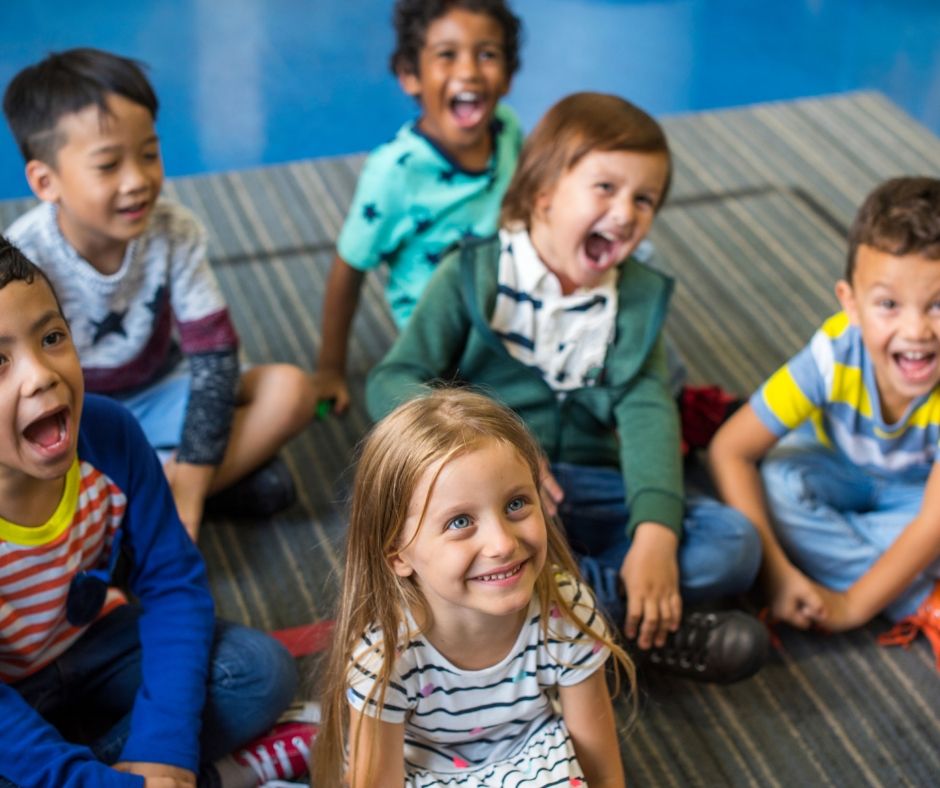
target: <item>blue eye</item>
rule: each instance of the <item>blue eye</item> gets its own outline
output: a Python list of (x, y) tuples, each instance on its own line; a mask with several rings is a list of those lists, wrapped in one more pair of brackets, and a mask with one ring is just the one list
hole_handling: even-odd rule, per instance
[(465, 515), (459, 515), (448, 522), (446, 528), (449, 530), (461, 530), (470, 526), (472, 522), (469, 516)]
[(511, 513), (515, 513), (525, 509), (529, 502), (527, 498), (522, 496), (515, 497), (507, 505), (507, 512)]

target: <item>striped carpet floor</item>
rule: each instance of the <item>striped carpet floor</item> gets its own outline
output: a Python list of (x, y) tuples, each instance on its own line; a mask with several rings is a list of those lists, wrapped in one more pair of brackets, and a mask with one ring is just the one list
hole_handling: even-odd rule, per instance
[[(691, 382), (715, 382), (745, 394), (806, 341), (821, 319), (837, 307), (832, 288), (843, 267), (845, 231), (860, 200), (880, 180), (897, 174), (940, 174), (940, 141), (876, 93), (857, 93), (670, 118), (664, 122), (677, 164), (672, 193), (653, 230), (657, 264), (679, 280), (667, 330), (688, 365)], [(908, 650), (878, 648), (874, 637), (888, 625), (879, 622), (842, 636), (808, 635), (783, 628), (780, 647), (759, 676), (731, 687), (701, 685), (650, 674), (642, 679), (638, 721), (623, 735), (623, 755), (632, 786), (940, 785), (940, 678), (923, 639)], [(241, 333), (246, 359), (290, 361), (311, 369), (319, 349), (321, 302), (333, 248), (363, 157), (354, 156), (170, 181), (165, 192), (191, 207), (205, 222), (212, 238), (210, 254)], [(355, 404), (344, 417), (315, 422), (283, 453), (300, 484), (300, 503), (265, 524), (214, 520), (200, 534), (220, 615), (269, 630), (329, 618), (339, 580), (344, 503), (353, 450), (369, 424), (360, 396), (366, 372), (386, 350), (394, 331), (383, 302), (379, 277), (369, 277), (354, 327), (349, 368)], [(0, 203), (0, 222), (5, 226), (31, 203), (22, 200)]]

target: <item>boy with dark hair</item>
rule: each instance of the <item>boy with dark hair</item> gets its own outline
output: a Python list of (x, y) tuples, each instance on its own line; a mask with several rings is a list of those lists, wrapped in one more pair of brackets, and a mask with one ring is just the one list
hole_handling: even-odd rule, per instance
[[(268, 636), (244, 627), (215, 621), (203, 561), (182, 527), (160, 465), (135, 420), (120, 404), (84, 392), (82, 372), (69, 328), (48, 278), (5, 239), (0, 238), (0, 610), (0, 785), (34, 786), (125, 785), (193, 786), (199, 765), (206, 765), (270, 727), (293, 696), (297, 674), (289, 654)], [(117, 585), (130, 592), (136, 601), (129, 605)]]
[(386, 296), (396, 325), (400, 328), (406, 323), (444, 251), (465, 236), (487, 236), (495, 232), (501, 199), (514, 170), (523, 138), (517, 118), (500, 100), (508, 92), (512, 76), (519, 67), (520, 21), (502, 0), (398, 0), (393, 16), (398, 41), (390, 65), (403, 90), (419, 103), (421, 116), (403, 125), (393, 140), (372, 151), (364, 166), (337, 247), (324, 298), (321, 351), (316, 376), (320, 396), (334, 399), (337, 413), (347, 408), (349, 396), (345, 370), (349, 334), (365, 273), (385, 262), (390, 268)]
[(816, 623), (834, 631), (862, 626), (880, 612), (901, 623), (883, 642), (909, 642), (921, 630), (929, 637), (940, 661), (940, 471), (937, 464), (940, 423), (940, 179), (907, 176), (882, 183), (865, 199), (851, 228), (846, 276), (835, 285), (842, 311), (827, 320), (805, 348), (775, 373), (719, 432), (710, 448), (713, 470), (722, 495), (756, 524), (763, 543), (762, 579), (775, 617), (802, 629)]
[(235, 329), (206, 257), (206, 236), (197, 219), (180, 205), (159, 198), (164, 174), (156, 131), (157, 99), (138, 62), (94, 49), (75, 49), (53, 55), (19, 73), (5, 90), (4, 111), (26, 161), (26, 177), (34, 193), (44, 202), (13, 223), (8, 234), (55, 284), (71, 326), (89, 390), (120, 398), (139, 420), (152, 445), (168, 455), (164, 465), (182, 521), (195, 539), (207, 496), (243, 481), (226, 495), (241, 509), (267, 515), (292, 501), (293, 487), (287, 468), (270, 458), (312, 418), (316, 398), (309, 375), (287, 364), (258, 366), (240, 375)]

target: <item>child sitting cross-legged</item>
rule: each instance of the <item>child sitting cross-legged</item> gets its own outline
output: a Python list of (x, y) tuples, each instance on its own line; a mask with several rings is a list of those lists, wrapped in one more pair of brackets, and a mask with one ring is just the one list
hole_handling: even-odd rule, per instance
[(940, 465), (940, 180), (927, 177), (901, 177), (884, 182), (867, 195), (850, 230), (847, 270), (835, 288), (842, 310), (825, 321), (808, 345), (772, 376), (717, 434), (710, 451), (713, 473), (723, 496), (756, 524), (765, 548), (761, 577), (774, 617), (802, 629), (815, 624), (834, 632), (861, 626), (881, 612), (900, 624), (882, 642), (909, 642), (922, 630), (930, 640), (940, 664)]
[(760, 545), (754, 528), (736, 511), (704, 497), (684, 498), (677, 413), (668, 385), (662, 332), (672, 281), (630, 257), (649, 229), (668, 191), (671, 163), (665, 135), (656, 120), (618, 96), (579, 92), (553, 105), (527, 140), (503, 206), (499, 236), (465, 241), (441, 263), (407, 326), (367, 382), (367, 406), (376, 419), (435, 378), (455, 378), (478, 386), (517, 412), (535, 434), (547, 459), (543, 484), (550, 510), (557, 510), (585, 576), (616, 624), (654, 662), (688, 677), (729, 682), (752, 674), (764, 662), (767, 634), (756, 619), (738, 611), (695, 611), (683, 617), (683, 603), (712, 603), (749, 589), (760, 563)]
[(335, 400), (335, 411), (342, 412), (350, 402), (345, 368), (350, 330), (366, 272), (388, 265), (387, 301), (398, 329), (406, 323), (445, 251), (465, 235), (488, 236), (496, 229), (500, 202), (514, 170), (523, 138), (516, 115), (501, 102), (519, 65), (520, 23), (505, 0), (396, 0), (394, 15), (396, 46), (390, 64), (403, 90), (419, 103), (420, 117), (404, 124), (393, 139), (374, 150), (366, 160), (339, 239), (323, 302), (322, 339), (316, 376), (320, 397)]
[(623, 788), (624, 775), (604, 665), (612, 654), (633, 683), (632, 664), (614, 642), (588, 588), (581, 583), (564, 538), (543, 509), (539, 491), (540, 449), (519, 418), (491, 399), (466, 389), (439, 389), (405, 403), (378, 424), (364, 442), (354, 481), (342, 596), (329, 665), (323, 721), (313, 755), (313, 785), (358, 788), (416, 788), (433, 786), (560, 785)]
[(70, 324), (89, 390), (120, 399), (137, 417), (152, 445), (166, 456), (164, 466), (181, 517), (189, 533), (196, 538), (207, 496), (226, 491), (214, 501), (231, 512), (266, 515), (292, 502), (295, 488), (285, 465), (273, 457), (283, 444), (311, 420), (317, 403), (311, 378), (298, 368), (287, 364), (260, 365), (241, 374), (237, 352), (238, 338), (206, 256), (206, 233), (196, 218), (179, 204), (160, 198), (164, 172), (156, 129), (157, 97), (137, 62), (92, 48), (55, 53), (16, 75), (5, 92), (4, 111), (26, 161), (26, 174), (30, 187), (43, 203), (15, 221), (7, 233), (54, 283)]
[[(0, 604), (0, 786), (75, 788), (82, 786), (194, 786), (199, 771), (213, 784), (213, 762), (269, 728), (289, 702), (296, 687), (296, 667), (285, 649), (262, 632), (215, 620), (203, 560), (181, 524), (161, 466), (131, 413), (111, 399), (84, 393), (82, 369), (55, 292), (43, 272), (0, 237)], [(130, 604), (118, 586), (134, 597)]]

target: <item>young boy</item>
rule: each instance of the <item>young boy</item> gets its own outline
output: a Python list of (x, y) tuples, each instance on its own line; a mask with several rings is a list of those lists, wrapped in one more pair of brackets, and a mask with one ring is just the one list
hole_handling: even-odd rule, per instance
[(940, 471), (936, 462), (940, 420), (940, 179), (907, 176), (882, 183), (864, 200), (850, 232), (847, 272), (835, 287), (842, 311), (826, 321), (807, 346), (767, 381), (717, 434), (710, 451), (713, 473), (723, 497), (756, 524), (763, 544), (762, 578), (775, 617), (802, 629), (815, 623), (834, 631), (859, 627), (883, 611), (894, 621), (907, 620), (908, 641), (920, 628), (931, 634), (940, 658), (940, 594), (936, 581), (940, 574)]
[[(297, 673), (287, 652), (267, 635), (239, 626), (215, 621), (202, 559), (181, 525), (160, 464), (133, 417), (113, 400), (84, 393), (82, 372), (70, 331), (50, 282), (15, 248), (0, 237), (0, 637), (0, 786), (144, 785), (193, 786), (199, 763), (207, 764), (270, 727), (293, 696)], [(129, 605), (117, 586), (125, 587), (136, 600)]]
[(321, 349), (316, 377), (321, 398), (334, 399), (334, 409), (340, 413), (348, 406), (349, 396), (345, 370), (349, 334), (365, 273), (385, 262), (390, 267), (386, 296), (398, 328), (406, 323), (444, 251), (464, 236), (488, 236), (495, 231), (500, 202), (516, 164), (522, 137), (516, 116), (498, 100), (506, 94), (519, 64), (520, 23), (503, 0), (398, 0), (395, 9), (396, 48), (390, 64), (404, 91), (420, 104), (420, 119), (405, 124), (393, 140), (374, 150), (365, 163), (337, 248), (324, 299)]
[[(71, 326), (89, 390), (121, 398), (138, 419), (155, 449), (176, 451), (164, 465), (181, 517), (190, 534), (196, 538), (206, 496), (225, 489), (271, 459), (284, 442), (310, 421), (316, 402), (309, 376), (289, 365), (256, 366), (240, 377), (235, 329), (206, 258), (206, 233), (192, 214), (179, 205), (159, 198), (164, 173), (154, 124), (159, 104), (138, 63), (94, 49), (76, 49), (53, 55), (19, 73), (7, 87), (3, 109), (26, 161), (26, 175), (33, 192), (44, 202), (12, 224), (8, 234), (55, 284)], [(270, 463), (239, 486), (238, 506), (263, 515), (291, 502), (293, 485), (284, 466)]]
[(635, 643), (671, 671), (692, 678), (726, 682), (752, 675), (764, 661), (767, 635), (757, 620), (738, 612), (682, 615), (683, 603), (711, 601), (747, 590), (760, 565), (759, 543), (753, 528), (736, 511), (701, 497), (684, 501), (676, 407), (668, 388), (662, 334), (672, 282), (630, 257), (649, 229), (668, 189), (672, 162), (663, 130), (648, 114), (617, 96), (580, 92), (553, 105), (528, 138), (503, 204), (499, 236), (465, 241), (439, 266), (414, 314), (385, 359), (372, 370), (367, 383), (367, 406), (376, 419), (434, 379), (457, 376), (514, 409), (536, 435), (552, 467), (542, 480), (548, 511), (556, 508), (585, 575), (610, 615)]

